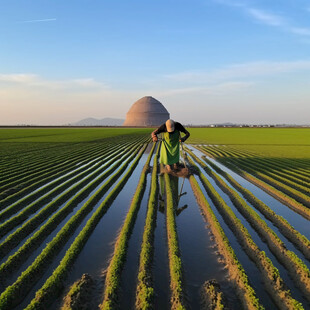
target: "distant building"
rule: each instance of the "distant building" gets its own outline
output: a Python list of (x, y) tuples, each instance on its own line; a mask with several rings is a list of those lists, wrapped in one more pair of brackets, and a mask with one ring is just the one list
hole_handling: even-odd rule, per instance
[(134, 103), (129, 110), (126, 116), (126, 119), (123, 126), (158, 126), (166, 122), (170, 118), (170, 114), (161, 102), (150, 96), (145, 96)]

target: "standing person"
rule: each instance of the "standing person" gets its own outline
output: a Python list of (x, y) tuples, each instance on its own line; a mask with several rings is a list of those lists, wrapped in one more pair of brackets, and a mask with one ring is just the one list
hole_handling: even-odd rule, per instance
[[(179, 148), (180, 142), (184, 142), (191, 135), (183, 126), (183, 125), (178, 122), (174, 122), (173, 120), (169, 119), (151, 134), (154, 142), (158, 141), (157, 134), (163, 133), (163, 142), (161, 146), (160, 159), (160, 163), (166, 165), (167, 172), (169, 172), (173, 169), (178, 169), (179, 157), (180, 159)], [(185, 136), (181, 137), (181, 132), (185, 134)]]

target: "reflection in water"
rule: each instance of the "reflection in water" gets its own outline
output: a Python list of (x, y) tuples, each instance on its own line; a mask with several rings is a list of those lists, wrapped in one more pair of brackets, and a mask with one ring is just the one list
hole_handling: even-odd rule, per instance
[[(173, 197), (175, 212), (176, 216), (177, 216), (189, 206), (186, 204), (183, 206), (179, 207), (180, 199), (182, 196), (187, 194), (186, 192), (182, 192), (185, 179), (183, 177), (182, 182), (181, 187), (179, 192), (179, 178), (175, 176), (169, 174), (170, 180), (172, 193)], [(159, 178), (159, 187), (160, 191), (159, 196), (159, 205), (158, 210), (162, 213), (166, 212), (165, 211), (165, 192), (164, 175), (160, 175)]]

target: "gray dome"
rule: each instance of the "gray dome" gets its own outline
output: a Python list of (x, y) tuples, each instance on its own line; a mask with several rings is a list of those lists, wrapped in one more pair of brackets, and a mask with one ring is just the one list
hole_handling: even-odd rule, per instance
[(166, 108), (159, 101), (154, 98), (150, 96), (145, 96), (134, 103), (129, 110), (126, 116), (126, 119), (123, 125), (126, 126), (158, 126), (165, 122), (165, 121), (169, 119), (170, 115)]

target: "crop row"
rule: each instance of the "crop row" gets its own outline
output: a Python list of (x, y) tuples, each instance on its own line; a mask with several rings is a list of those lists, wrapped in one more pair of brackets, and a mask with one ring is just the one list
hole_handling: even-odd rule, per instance
[(94, 146), (90, 144), (86, 145), (67, 145), (65, 148), (60, 146), (53, 151), (54, 146), (50, 148), (44, 148), (40, 150), (36, 150), (37, 154), (33, 154), (33, 152), (28, 153), (23, 149), (19, 150), (16, 157), (12, 156), (4, 158), (4, 162), (2, 162), (1, 167), (5, 172), (0, 179), (1, 181), (11, 175), (11, 176), (23, 173), (30, 170), (37, 165), (40, 166), (44, 166), (51, 162), (49, 161), (60, 160), (64, 160), (68, 154), (76, 153), (80, 151), (83, 151), (89, 147), (91, 148)]
[[(304, 254), (307, 259), (310, 259), (310, 241), (292, 226), (281, 216), (276, 213), (254, 195), (248, 190), (242, 186), (231, 176), (209, 160), (204, 156), (203, 157), (204, 161), (210, 166), (218, 173), (224, 177), (232, 186), (242, 194), (245, 199), (249, 202), (265, 216), (269, 220), (276, 226), (278, 227), (282, 234), (292, 242)], [(199, 161), (199, 164), (209, 173), (213, 172), (203, 162)]]
[(305, 194), (308, 195), (310, 192), (309, 188), (307, 184), (308, 183), (303, 183), (303, 185), (297, 183), (296, 180), (292, 180), (293, 178), (285, 175), (283, 176), (280, 171), (275, 171), (277, 170), (271, 171), (267, 169), (266, 168), (266, 164), (262, 163), (261, 164), (259, 159), (231, 159), (231, 161), (237, 165), (243, 167), (247, 167), (243, 169), (249, 169), (264, 180), (276, 180), (280, 184), (284, 184), (288, 186), (290, 186), (286, 188), (296, 190), (301, 193), (298, 194), (301, 195)]
[(201, 171), (195, 164), (192, 159), (188, 158), (193, 167), (196, 167), (199, 177), (205, 189), (227, 224), (235, 234), (237, 238), (244, 248), (249, 257), (253, 260), (262, 274), (266, 289), (269, 291), (275, 302), (281, 309), (303, 309), (302, 305), (291, 296), (290, 291), (286, 289), (284, 282), (280, 276), (279, 271), (274, 266), (271, 261), (264, 252), (260, 250), (252, 238), (248, 231), (242, 224), (231, 209), (217, 192)]
[(287, 163), (284, 164), (281, 160), (270, 159), (263, 157), (246, 156), (239, 152), (228, 148), (222, 148), (222, 152), (227, 156), (231, 157), (233, 154), (234, 159), (242, 159), (242, 161), (251, 162), (255, 163), (262, 168), (264, 171), (272, 173), (277, 173), (278, 175), (290, 180), (293, 182), (298, 182), (302, 185), (308, 186), (309, 181), (309, 177), (305, 176), (304, 174), (294, 170), (291, 170), (292, 168), (295, 169), (294, 163), (290, 162), (290, 169), (287, 169), (288, 167)]
[(75, 164), (81, 161), (85, 158), (87, 159), (90, 154), (98, 154), (102, 151), (101, 147), (97, 145), (98, 146), (94, 146), (94, 149), (90, 148), (90, 149), (78, 152), (78, 154), (69, 154), (65, 157), (60, 159), (55, 159), (48, 163), (42, 167), (33, 168), (29, 171), (12, 176), (10, 176), (4, 180), (0, 182), (0, 186), (1, 190), (4, 190), (15, 185), (19, 183), (24, 183), (29, 180), (33, 179), (36, 180), (35, 177), (50, 173), (58, 168), (64, 169), (66, 167), (70, 164)]
[[(7, 174), (19, 172), (19, 168), (24, 172), (29, 171), (31, 167), (31, 169), (36, 168), (35, 163), (40, 167), (43, 167), (47, 165), (52, 166), (53, 163), (65, 161), (69, 157), (75, 156), (81, 153), (86, 153), (89, 151), (97, 149), (98, 145), (101, 146), (106, 145), (107, 148), (110, 144), (114, 144), (115, 138), (108, 138), (101, 141), (100, 145), (96, 142), (78, 143), (70, 143), (63, 146), (58, 144), (52, 144), (52, 147), (46, 148), (39, 150), (37, 155), (27, 155), (21, 149), (20, 154), (16, 159), (7, 160), (7, 162), (10, 167), (6, 167)], [(120, 142), (124, 142), (127, 140), (123, 137), (119, 137), (116, 139)], [(137, 138), (133, 136), (129, 138)]]
[[(75, 231), (82, 221), (100, 199), (106, 190), (111, 187), (116, 180), (125, 170), (130, 162), (136, 155), (139, 150), (139, 147), (136, 151), (107, 182), (100, 187), (96, 192), (68, 221), (37, 257), (33, 263), (24, 271), (14, 284), (6, 288), (6, 290), (0, 295), (0, 309), (10, 309), (21, 301), (34, 284), (38, 281), (43, 273), (63, 246), (67, 241), (71, 234)], [(106, 209), (106, 204), (101, 204), (78, 236), (77, 239), (86, 232), (87, 237), (88, 236), (89, 230), (93, 228), (93, 222), (91, 220), (95, 218), (97, 222), (101, 216), (97, 213)], [(105, 203), (108, 198), (109, 203), (113, 202), (110, 196), (114, 197), (119, 186), (115, 186), (108, 196), (104, 201)], [(146, 147), (145, 145), (142, 152), (136, 157), (135, 164), (141, 158), (142, 154)], [(76, 250), (75, 248), (76, 242), (74, 241), (69, 250), (73, 245), (74, 248), (73, 255)], [(123, 182), (124, 176), (118, 184), (126, 183), (127, 179)], [(81, 240), (85, 241), (84, 236)], [(39, 233), (43, 227), (36, 233)], [(88, 225), (90, 221), (92, 224)], [(132, 169), (127, 170), (131, 171)]]
[(271, 251), (287, 269), (298, 286), (305, 292), (305, 296), (309, 296), (310, 301), (310, 272), (306, 265), (302, 261), (294, 252), (288, 250), (285, 245), (277, 235), (271, 230), (263, 219), (250, 207), (246, 203), (237, 192), (230, 187), (215, 173), (191, 152), (187, 150), (195, 160), (201, 164), (205, 171), (214, 179), (217, 184), (230, 198), (233, 203), (239, 211), (248, 221), (258, 233), (267, 243)]
[(289, 182), (278, 181), (273, 177), (268, 176), (267, 174), (262, 172), (258, 172), (256, 167), (254, 163), (249, 164), (249, 163), (239, 163), (234, 160), (229, 160), (227, 161), (258, 178), (266, 183), (267, 183), (286, 194), (293, 198), (300, 203), (310, 208), (310, 201), (309, 196), (303, 193), (298, 190), (296, 190), (290, 186), (284, 184)]
[(171, 309), (186, 309), (186, 303), (185, 298), (183, 272), (182, 261), (180, 255), (175, 217), (175, 207), (176, 201), (174, 201), (171, 187), (170, 176), (165, 172), (164, 176), (166, 192), (166, 216), (167, 238), (168, 245), (169, 267), (170, 273), (171, 305)]
[(298, 171), (298, 165), (294, 164), (291, 159), (285, 160), (287, 159), (275, 159), (263, 157), (251, 156), (247, 155), (242, 152), (234, 150), (229, 149), (229, 152), (225, 147), (225, 152), (228, 154), (234, 154), (237, 159), (241, 157), (245, 159), (249, 159), (252, 161), (257, 161), (263, 164), (266, 169), (270, 169), (271, 171), (275, 170), (279, 174), (288, 178), (291, 178), (291, 180), (296, 182), (300, 181), (302, 185), (303, 184), (307, 185), (310, 181), (310, 176), (306, 174), (305, 175), (302, 171)]
[(254, 290), (249, 283), (249, 279), (244, 269), (238, 259), (233, 249), (230, 244), (228, 239), (210, 205), (200, 187), (194, 175), (190, 175), (189, 180), (193, 191), (205, 217), (207, 220), (213, 235), (216, 241), (217, 246), (221, 254), (225, 259), (226, 265), (230, 274), (230, 278), (236, 289), (238, 297), (239, 297), (245, 309), (252, 309), (250, 310), (259, 309), (265, 309), (260, 303), (256, 295)]
[(288, 159), (277, 159), (261, 157), (253, 156), (248, 156), (244, 154), (237, 151), (234, 151), (229, 148), (211, 147), (207, 147), (210, 149), (216, 154), (220, 154), (225, 159), (230, 159), (243, 162), (255, 163), (255, 166), (258, 170), (259, 168), (266, 172), (273, 173), (278, 175), (278, 177), (282, 177), (288, 180), (291, 180), (292, 184), (297, 183), (303, 186), (307, 186), (310, 181), (310, 177), (309, 172), (300, 171), (298, 164), (296, 164), (292, 158)]
[[(38, 182), (36, 183), (32, 180), (29, 181), (29, 186), (24, 188), (19, 192), (15, 194), (8, 197), (0, 202), (2, 208), (3, 208), (9, 205), (13, 202), (16, 201), (14, 204), (14, 208), (18, 208), (20, 205), (24, 206), (28, 203), (34, 200), (38, 197), (42, 197), (42, 194), (46, 193), (50, 189), (56, 186), (62, 181), (67, 179), (71, 176), (79, 172), (80, 169), (84, 170), (88, 167), (94, 165), (94, 162), (100, 162), (98, 161), (103, 160), (108, 156), (109, 156), (118, 149), (121, 150), (125, 148), (128, 145), (134, 144), (134, 142), (131, 142), (121, 148), (117, 145), (114, 146), (108, 150), (104, 152), (99, 156), (96, 154), (89, 156), (83, 165), (79, 161), (79, 165), (77, 169), (76, 164), (69, 168), (69, 173), (55, 180), (52, 178), (52, 182), (48, 183), (43, 178)], [(63, 174), (63, 170), (59, 169), (60, 173)], [(0, 218), (2, 221), (2, 213), (0, 213)], [(41, 185), (40, 189), (33, 190), (37, 188)], [(32, 194), (25, 195), (30, 192)], [(21, 197), (24, 197), (18, 201), (17, 201)]]
[(138, 280), (136, 294), (136, 301), (135, 305), (136, 309), (154, 309), (154, 297), (155, 297), (153, 285), (153, 279), (151, 269), (153, 260), (154, 232), (156, 224), (156, 220), (158, 193), (158, 179), (157, 175), (158, 167), (158, 159), (160, 147), (159, 145), (157, 151), (154, 157), (153, 163), (150, 194), (148, 202), (148, 206), (144, 229), (140, 255), (139, 264)]
[[(89, 158), (88, 163), (83, 165), (78, 168), (73, 167), (72, 165), (73, 171), (70, 167), (71, 172), (43, 186), (37, 190), (28, 195), (24, 196), (26, 194), (32, 191), (34, 187), (37, 187), (36, 183), (32, 184), (21, 191), (7, 198), (0, 203), (2, 208), (9, 206), (9, 207), (0, 213), (0, 221), (2, 221), (16, 212), (35, 199), (40, 198), (40, 202), (37, 201), (36, 203), (43, 203), (49, 200), (56, 195), (62, 191), (62, 189), (70, 185), (74, 180), (82, 177), (83, 173), (84, 172), (80, 173), (80, 171), (86, 171), (88, 168), (90, 173), (97, 166), (102, 162), (106, 162), (113, 152), (117, 151), (117, 146), (108, 151), (107, 151), (99, 157), (96, 155)], [(45, 180), (44, 179), (39, 182), (44, 184)], [(46, 195), (43, 195), (46, 193), (52, 189), (52, 191)], [(75, 178), (71, 178), (78, 174), (80, 174)], [(60, 184), (66, 180), (70, 180), (62, 184)], [(23, 199), (17, 200), (22, 197)], [(15, 203), (11, 203), (15, 200)], [(94, 160), (96, 162), (94, 165)]]
[(93, 151), (92, 149), (85, 151), (80, 154), (76, 155), (69, 154), (64, 160), (55, 162), (51, 164), (49, 163), (48, 167), (44, 167), (44, 169), (31, 170), (31, 173), (28, 172), (23, 178), (20, 174), (13, 178), (5, 180), (3, 185), (2, 190), (10, 189), (16, 187), (24, 188), (28, 185), (32, 185), (32, 187), (28, 188), (28, 192), (42, 184), (54, 179), (58, 176), (70, 171), (70, 169), (75, 168), (77, 164), (81, 165), (88, 162), (90, 157), (94, 159), (102, 154), (102, 147), (104, 146), (103, 150), (111, 146), (105, 142), (103, 146), (97, 146)]
[[(282, 158), (278, 159), (280, 158), (264, 157), (259, 157), (263, 159), (267, 162), (272, 163), (283, 166), (285, 168), (289, 171), (293, 168), (293, 170), (303, 171), (309, 176), (310, 171), (309, 168), (310, 163), (309, 160), (300, 158)], [(229, 147), (229, 151), (234, 154), (238, 157), (241, 155), (245, 157), (250, 157), (257, 158), (257, 154), (248, 150), (242, 150)], [(225, 146), (225, 150), (227, 149)]]
[(58, 178), (68, 173), (77, 168), (77, 166), (82, 166), (83, 164), (87, 164), (90, 160), (94, 160), (101, 155), (102, 151), (98, 150), (95, 153), (91, 153), (84, 157), (73, 159), (56, 164), (51, 168), (47, 169), (37, 172), (33, 175), (32, 173), (28, 173), (26, 177), (20, 178), (17, 176), (16, 180), (15, 180), (10, 183), (6, 181), (5, 190), (2, 194), (3, 197), (7, 196), (7, 198), (1, 201), (1, 209), (20, 198), (27, 194), (32, 192), (41, 186)]
[[(12, 247), (8, 244), (15, 245), (18, 240), (25, 237), (25, 233), (29, 234), (29, 233), (52, 213), (60, 207), (66, 200), (75, 195), (75, 199), (71, 202), (71, 206), (78, 201), (78, 199), (82, 200), (82, 198), (95, 188), (101, 182), (117, 168), (118, 161), (121, 157), (123, 160), (129, 157), (130, 151), (137, 147), (134, 145), (133, 147), (129, 147), (120, 153), (111, 160), (107, 160), (106, 164), (98, 168), (92, 173), (88, 170), (89, 175), (85, 178), (64, 192), (53, 201), (46, 206), (35, 216), (27, 223), (20, 228), (16, 230), (16, 232), (7, 238), (0, 246), (0, 257)], [(0, 235), (3, 235), (26, 219), (31, 214), (35, 212), (43, 205), (40, 199), (27, 207), (0, 226)], [(104, 172), (110, 165), (110, 169), (100, 176), (97, 180), (91, 181), (93, 179)], [(88, 185), (80, 194), (76, 195), (75, 194), (86, 185)]]
[[(18, 173), (0, 182), (0, 187), (2, 191), (17, 184), (24, 183), (31, 178), (42, 175), (45, 172), (53, 171), (58, 167), (65, 167), (72, 163), (82, 164), (83, 162), (87, 162), (89, 156), (97, 154), (101, 154), (102, 150), (104, 150), (116, 144), (120, 144), (123, 142), (117, 139), (112, 142), (105, 141), (100, 145), (91, 146), (85, 150), (85, 149), (73, 151), (59, 158), (58, 157), (50, 159), (49, 161), (38, 166), (34, 159), (32, 164), (35, 167), (29, 167), (28, 170), (22, 173)], [(140, 140), (143, 138), (131, 138), (132, 142)]]
[[(65, 157), (73, 152), (81, 150), (90, 149), (94, 146), (108, 142), (114, 143), (115, 139), (122, 142), (128, 141), (130, 139), (138, 138), (142, 136), (142, 134), (138, 132), (129, 135), (127, 134), (123, 134), (118, 130), (113, 130), (116, 134), (112, 136), (103, 134), (100, 138), (98, 135), (97, 139), (93, 140), (91, 135), (89, 136), (90, 140), (86, 141), (59, 143), (52, 142), (38, 143), (33, 142), (21, 143), (2, 143), (5, 147), (6, 152), (1, 152), (1, 158), (6, 159), (2, 161), (3, 169), (7, 164), (11, 165), (14, 164), (26, 169), (28, 164), (30, 164), (34, 161), (42, 163), (44, 162), (48, 164), (52, 160), (61, 156), (62, 156), (65, 161)], [(120, 133), (120, 136), (116, 132)]]
[[(36, 296), (26, 308), (26, 310), (35, 309), (43, 309), (52, 302), (55, 297), (60, 293), (63, 288), (63, 282), (66, 278), (68, 272), (83, 248), (86, 242), (104, 214), (105, 214), (112, 203), (124, 186), (133, 172), (139, 161), (147, 145), (145, 145), (122, 178), (115, 186), (96, 210), (70, 246), (65, 255), (58, 266), (40, 289), (36, 292)], [(1, 302), (1, 295), (0, 300)]]
[(255, 177), (251, 174), (245, 171), (240, 169), (236, 166), (215, 156), (209, 149), (198, 148), (203, 152), (209, 156), (217, 159), (221, 163), (229, 168), (233, 171), (241, 176), (255, 185), (259, 187), (286, 205), (304, 217), (310, 220), (310, 209), (305, 206), (290, 196), (282, 192), (276, 188), (265, 182)]
[(202, 291), (203, 300), (204, 308), (208, 309), (217, 310), (224, 310), (225, 308), (224, 294), (220, 291), (219, 286), (217, 282), (210, 280), (212, 281), (206, 281), (203, 286)]
[(130, 160), (132, 160), (139, 150), (139, 147), (130, 157), (129, 156), (129, 152), (122, 158), (122, 154), (114, 159), (114, 165), (98, 178), (89, 183), (81, 192), (74, 196), (72, 195), (89, 181), (76, 184), (74, 190), (65, 193), (58, 198), (58, 200), (48, 205), (44, 208), (33, 218), (18, 229), (5, 240), (0, 246), (1, 257), (5, 256), (20, 242), (46, 219), (51, 214), (55, 211), (62, 202), (73, 196), (66, 204), (63, 208), (53, 215), (32, 237), (27, 239), (26, 243), (17, 251), (13, 255), (9, 257), (7, 261), (0, 266), (0, 278), (4, 279), (7, 275), (23, 263), (23, 260), (30, 255), (57, 226), (75, 207), (80, 202), (88, 195), (108, 176), (117, 169), (119, 163), (128, 157), (127, 162), (104, 184), (90, 200), (89, 204), (95, 204), (98, 196), (105, 193), (126, 168)]
[(143, 168), (137, 187), (136, 191), (134, 195), (123, 225), (119, 235), (116, 242), (112, 259), (107, 270), (105, 282), (105, 287), (102, 304), (100, 305), (100, 309), (113, 309), (117, 308), (118, 301), (119, 297), (119, 289), (121, 278), (121, 274), (123, 267), (124, 263), (126, 259), (128, 243), (136, 220), (137, 214), (139, 210), (142, 198), (144, 194), (146, 185), (146, 177), (149, 170), (149, 166), (153, 153), (156, 144), (154, 143), (151, 151)]

